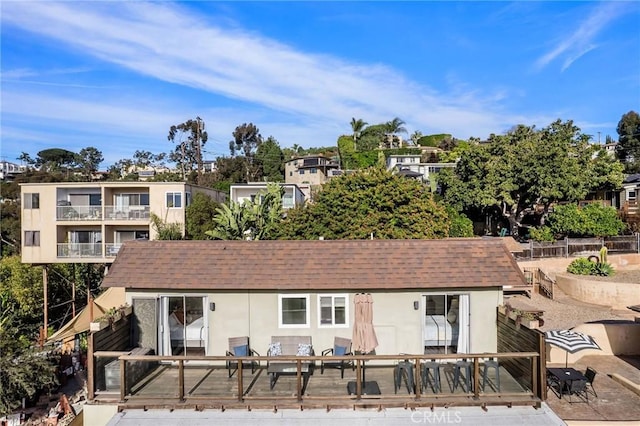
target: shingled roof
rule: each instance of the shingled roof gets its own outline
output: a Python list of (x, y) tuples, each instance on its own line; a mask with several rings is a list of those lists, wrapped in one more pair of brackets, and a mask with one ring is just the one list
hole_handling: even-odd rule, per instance
[(123, 245), (103, 282), (103, 286), (138, 289), (209, 290), (328, 290), (454, 288), (460, 287), (475, 288), (525, 284), (524, 277), (513, 257), (500, 239), (443, 239), (439, 240), (360, 240), (302, 241), (298, 240), (258, 241), (128, 241)]

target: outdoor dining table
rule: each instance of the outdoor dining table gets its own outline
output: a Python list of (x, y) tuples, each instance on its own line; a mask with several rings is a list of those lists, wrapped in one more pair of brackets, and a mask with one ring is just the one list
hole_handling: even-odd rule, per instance
[(547, 368), (547, 374), (551, 376), (553, 381), (557, 382), (559, 386), (559, 398), (562, 399), (562, 395), (566, 392), (568, 393), (571, 388), (571, 383), (574, 381), (588, 381), (585, 375), (581, 372), (573, 368)]

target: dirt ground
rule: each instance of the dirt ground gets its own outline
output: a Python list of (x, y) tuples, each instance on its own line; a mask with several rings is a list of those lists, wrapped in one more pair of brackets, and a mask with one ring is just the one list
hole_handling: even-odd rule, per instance
[[(540, 327), (541, 332), (556, 329), (568, 329), (583, 323), (604, 320), (626, 320), (633, 321), (636, 316), (640, 317), (640, 313), (629, 310), (616, 310), (609, 307), (585, 303), (574, 299), (568, 296), (556, 287), (554, 291), (554, 301), (538, 294), (532, 294), (531, 300), (525, 296), (519, 295), (504, 298), (514, 307), (522, 309), (519, 306), (532, 306), (544, 312), (544, 325)], [(640, 293), (640, 269), (617, 271), (615, 275), (607, 277), (590, 277), (590, 279), (601, 281), (635, 283), (639, 285), (638, 289)]]

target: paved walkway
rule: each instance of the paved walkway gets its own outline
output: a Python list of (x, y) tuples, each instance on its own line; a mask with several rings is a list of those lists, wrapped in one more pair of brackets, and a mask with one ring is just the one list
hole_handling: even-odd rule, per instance
[(212, 425), (233, 426), (249, 424), (258, 424), (262, 426), (283, 425), (324, 426), (334, 426), (340, 424), (352, 426), (376, 426), (450, 424), (474, 426), (510, 426), (514, 425), (549, 426), (560, 426), (565, 424), (545, 403), (540, 409), (529, 407), (490, 407), (485, 411), (478, 407), (459, 407), (413, 410), (398, 408), (385, 409), (381, 411), (373, 410), (332, 410), (328, 412), (321, 410), (304, 410), (255, 411), (229, 410), (223, 412), (216, 410), (199, 412), (188, 410), (175, 410), (171, 413), (167, 410), (129, 410), (115, 415), (107, 426), (165, 426), (182, 425), (197, 426)]
[[(589, 394), (589, 403), (581, 402), (569, 403), (565, 396), (561, 401), (551, 390), (547, 398), (547, 403), (559, 417), (566, 421), (592, 421), (596, 422), (613, 421), (630, 421), (640, 423), (640, 396), (613, 380), (609, 375), (616, 373), (636, 383), (640, 383), (640, 356), (631, 357), (595, 356), (582, 357), (578, 362), (569, 366), (584, 372), (588, 365), (598, 371), (593, 385), (598, 397)], [(549, 364), (548, 367), (565, 365), (553, 365)]]

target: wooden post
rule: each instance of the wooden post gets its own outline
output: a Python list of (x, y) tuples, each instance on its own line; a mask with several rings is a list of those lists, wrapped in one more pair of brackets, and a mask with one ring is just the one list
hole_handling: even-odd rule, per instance
[(422, 375), (422, 367), (420, 358), (416, 358), (415, 363), (415, 373), (414, 377), (415, 393), (416, 399), (420, 400), (421, 394), (422, 378), (421, 373)]
[(242, 361), (238, 361), (237, 367), (238, 383), (238, 401), (242, 403), (244, 391), (243, 390), (243, 363)]
[(361, 379), (362, 371), (362, 367), (361, 362), (363, 361), (359, 359), (357, 360), (356, 361), (356, 399), (361, 399), (362, 389), (362, 383)]
[(75, 278), (72, 282), (72, 318), (75, 318), (76, 314), (76, 307), (75, 303), (76, 295), (75, 297), (76, 291), (76, 289)]
[(48, 280), (47, 267), (45, 264), (43, 267), (43, 289), (44, 301), (43, 305), (44, 317), (44, 327), (43, 325), (44, 333), (44, 339), (42, 343), (45, 341), (48, 336)]
[(87, 340), (88, 340), (87, 357), (87, 384), (88, 400), (90, 401), (95, 398), (95, 378), (94, 339), (94, 332), (89, 332)]
[(179, 393), (178, 397), (180, 402), (184, 402), (184, 397), (185, 393), (184, 386), (185, 388), (184, 371), (184, 360), (179, 358), (178, 363), (179, 385)]
[(120, 364), (119, 362), (120, 368), (120, 402), (124, 402), (125, 401), (126, 391), (126, 362), (124, 359), (120, 359)]
[(298, 358), (296, 361), (297, 367), (296, 375), (297, 377), (297, 399), (299, 402), (302, 401), (302, 380), (301, 363), (301, 359)]
[(478, 357), (474, 357), (474, 368), (473, 381), (474, 395), (474, 399), (478, 399), (479, 397), (479, 359)]

